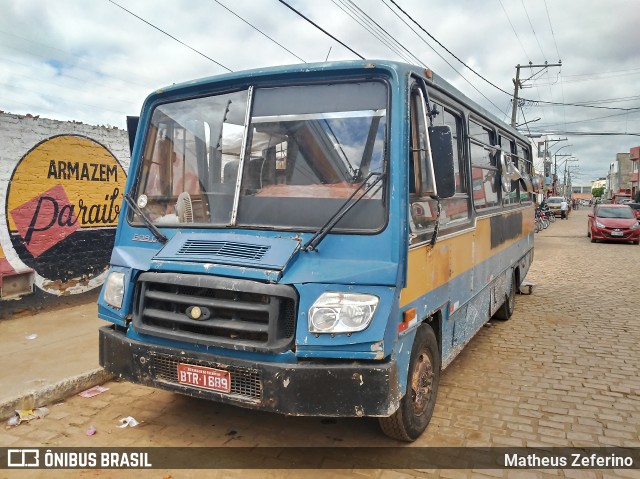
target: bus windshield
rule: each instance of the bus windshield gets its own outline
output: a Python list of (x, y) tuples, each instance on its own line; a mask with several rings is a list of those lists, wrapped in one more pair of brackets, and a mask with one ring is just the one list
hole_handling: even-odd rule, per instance
[[(354, 83), (258, 88), (162, 104), (155, 108), (147, 131), (137, 185), (132, 196), (144, 215), (155, 224), (165, 226), (182, 226), (188, 222), (195, 226), (280, 228), (299, 230), (314, 230), (322, 226), (371, 173), (383, 172), (386, 152), (387, 126), (386, 116), (388, 97), (385, 83), (376, 81)], [(384, 181), (373, 189), (336, 225), (335, 230), (356, 231), (380, 229), (385, 223)], [(141, 219), (132, 211), (130, 219), (136, 223)]]

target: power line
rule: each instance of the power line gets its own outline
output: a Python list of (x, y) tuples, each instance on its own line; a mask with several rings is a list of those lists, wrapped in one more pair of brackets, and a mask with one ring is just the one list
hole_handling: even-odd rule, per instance
[[(547, 17), (552, 36), (553, 41), (557, 54), (558, 62), (561, 62), (561, 58), (556, 40), (555, 35), (552, 24), (548, 7), (546, 0), (544, 0), (545, 10), (547, 14)], [(564, 87), (564, 78), (561, 74), (559, 78), (560, 80), (560, 86), (561, 98), (563, 103), (565, 102)], [(563, 105), (562, 111), (563, 117), (566, 122), (566, 109)]]
[(636, 96), (622, 97), (600, 100), (596, 100), (581, 102), (577, 102), (580, 103), (589, 104), (602, 103), (615, 102), (628, 101), (633, 100), (640, 99), (640, 95), (634, 95)]
[[(424, 43), (438, 56), (454, 71), (466, 82), (484, 98), (499, 111), (501, 111), (501, 109), (485, 95), (470, 81), (460, 72), (431, 45), (410, 25), (396, 12), (387, 4), (385, 0), (381, 0), (384, 5), (398, 18), (410, 29), (411, 29), (418, 38)], [(393, 0), (389, 0), (398, 8), (402, 11)], [(402, 12), (410, 18), (405, 12)], [(420, 27), (415, 21), (412, 22), (416, 23)]]
[(640, 74), (638, 71), (632, 72), (631, 71), (624, 73), (618, 73), (608, 72), (600, 74), (584, 75), (577, 75), (563, 76), (563, 81), (566, 83), (579, 83), (589, 81), (607, 80), (607, 79)]
[(526, 127), (530, 135), (531, 133), (528, 124), (530, 122), (527, 122), (524, 113), (524, 111), (521, 107), (521, 111), (524, 122), (525, 127)]
[(530, 62), (531, 60), (529, 55), (527, 52), (524, 47), (514, 26), (502, 2), (502, 0), (498, 0), (512, 29), (525, 55)]
[[(625, 116), (636, 113), (640, 113), (640, 112), (629, 113), (630, 112), (618, 113), (598, 117), (590, 118), (582, 120), (578, 120), (560, 123), (552, 124), (541, 124), (537, 126), (542, 126), (546, 127), (553, 126), (571, 124), (582, 123), (594, 121), (621, 116)], [(639, 120), (634, 120), (637, 121)]]
[(630, 111), (635, 111), (640, 110), (640, 107), (627, 108), (617, 107), (609, 107), (592, 105), (588, 105), (576, 103), (568, 103), (554, 102), (538, 100), (533, 100), (522, 98), (520, 99), (533, 104), (537, 103), (541, 103), (545, 105), (556, 105), (578, 107), (586, 108), (603, 109), (609, 110)]
[(334, 5), (365, 29), (369, 33), (381, 43), (387, 47), (390, 51), (399, 56), (404, 60), (407, 61), (407, 60), (400, 51), (385, 38), (381, 36), (379, 32), (374, 32), (369, 26), (365, 24), (361, 17), (352, 11), (350, 7), (343, 3), (342, 4), (338, 3), (341, 0), (331, 0)]
[(557, 55), (558, 55), (558, 60), (562, 59), (561, 58), (558, 48), (553, 28), (552, 23), (550, 17), (549, 11), (546, 0), (544, 0), (545, 8), (547, 15), (552, 36)]
[(545, 130), (541, 131), (534, 131), (530, 133), (531, 136), (552, 134), (563, 135), (588, 136), (640, 136), (640, 132), (638, 133), (620, 132), (595, 132), (573, 131), (562, 131), (558, 130), (552, 131)]
[(122, 6), (117, 3), (113, 0), (107, 0), (111, 3), (115, 5), (131, 15), (135, 17), (148, 25), (164, 34), (179, 43), (212, 62), (223, 68), (229, 72), (234, 72), (224, 65), (180, 40), (167, 32), (156, 26), (139, 16)]
[(530, 26), (534, 35), (534, 37), (541, 52), (544, 60), (545, 59), (546, 61), (546, 55), (545, 55), (538, 38), (534, 28), (523, 0), (521, 0), (522, 5), (524, 10)]
[(229, 12), (261, 34), (280, 47), (304, 63), (308, 63), (306, 61), (297, 55), (280, 43), (249, 22), (241, 16), (217, 0), (212, 0), (221, 6)]
[(591, 77), (590, 78), (595, 76), (621, 73), (622, 74), (640, 74), (640, 68), (634, 68), (632, 69), (618, 70), (599, 73), (591, 73), (571, 75), (566, 75), (566, 78)]
[(511, 93), (504, 90), (496, 85), (476, 71), (468, 65), (456, 55), (447, 48), (421, 25), (409, 14), (401, 7), (397, 4), (395, 0), (389, 0), (392, 4), (414, 23), (417, 26), (442, 48), (454, 58), (472, 72), (489, 84), (498, 90), (512, 97)]
[[(336, 6), (360, 25), (391, 51), (408, 63), (416, 62), (422, 64), (422, 62), (400, 43), (396, 40), (380, 25), (350, 0), (331, 0)], [(401, 49), (405, 50), (409, 54), (409, 58), (403, 53)]]
[(385, 29), (377, 22), (374, 20), (360, 8), (351, 0), (346, 0), (351, 4), (382, 31), (392, 42), (396, 44), (406, 52), (413, 58), (412, 62), (413, 61), (426, 67), (426, 65), (421, 60), (394, 37)]
[[(499, 87), (472, 68), (452, 52), (440, 42), (414, 19), (414, 18), (398, 5), (395, 0), (388, 0), (399, 10), (442, 48), (459, 62), (480, 78), (498, 90), (512, 98), (513, 94)], [(549, 105), (570, 106), (589, 108), (593, 108), (628, 111), (631, 111), (640, 109), (640, 107), (634, 108), (622, 108), (584, 105), (569, 103), (545, 101), (541, 100), (535, 100), (524, 98), (519, 99), (530, 103), (540, 103)]]
[(325, 30), (317, 24), (297, 10), (283, 0), (277, 0), (295, 13), (331, 38), (347, 49), (359, 58), (364, 60), (365, 58), (347, 45)]
[(464, 76), (439, 53), (435, 49), (432, 45), (431, 45), (410, 25), (396, 12), (384, 1), (386, 0), (381, 0), (384, 5), (398, 18), (410, 29), (411, 29), (416, 36), (426, 45), (447, 64), (447, 65), (464, 79)]
[[(580, 105), (584, 106), (593, 105), (601, 103), (612, 103), (628, 101), (636, 100), (640, 99), (640, 95), (634, 95), (636, 96), (623, 97), (607, 99), (597, 100), (589, 100), (582, 102), (576, 102), (576, 105)], [(538, 107), (545, 107), (550, 105), (538, 105)]]

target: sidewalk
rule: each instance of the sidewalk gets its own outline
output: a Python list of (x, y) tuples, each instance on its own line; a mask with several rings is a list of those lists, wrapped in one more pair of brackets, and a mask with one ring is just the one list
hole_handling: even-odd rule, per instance
[(21, 316), (10, 319), (0, 320), (0, 363), (2, 367), (0, 375), (0, 421), (12, 415), (16, 409), (30, 409), (51, 404), (68, 396), (110, 379), (112, 376), (101, 368), (98, 363), (98, 328), (107, 323), (97, 318), (97, 305), (93, 303), (48, 311), (44, 311), (31, 316)]

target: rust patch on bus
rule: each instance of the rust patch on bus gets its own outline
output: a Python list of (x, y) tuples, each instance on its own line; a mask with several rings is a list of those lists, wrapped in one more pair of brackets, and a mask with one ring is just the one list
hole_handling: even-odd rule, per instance
[(428, 252), (428, 257), (431, 268), (431, 288), (435, 288), (439, 285), (445, 284), (452, 276), (451, 265), (450, 249), (448, 246), (436, 245), (436, 248)]

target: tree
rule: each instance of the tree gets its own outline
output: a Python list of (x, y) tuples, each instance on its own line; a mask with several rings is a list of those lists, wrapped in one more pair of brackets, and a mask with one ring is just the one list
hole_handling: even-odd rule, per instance
[(604, 194), (605, 188), (603, 187), (592, 188), (592, 195), (594, 198), (598, 198), (603, 196)]

